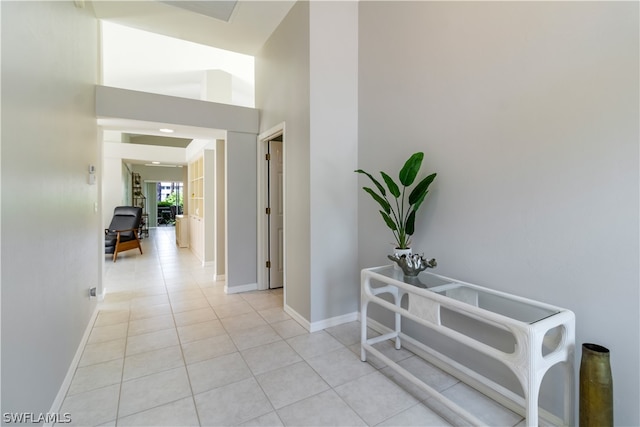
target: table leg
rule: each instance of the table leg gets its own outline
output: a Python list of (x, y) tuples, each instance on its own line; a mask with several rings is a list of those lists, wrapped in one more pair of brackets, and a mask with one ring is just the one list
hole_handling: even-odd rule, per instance
[(363, 346), (366, 342), (367, 338), (367, 315), (368, 301), (363, 293), (361, 296), (361, 357), (361, 361), (366, 362), (366, 352)]
[(564, 421), (565, 425), (569, 426), (574, 425), (574, 394), (573, 392), (574, 376), (573, 364), (568, 361), (562, 363), (564, 370), (564, 378), (565, 382), (564, 387)]
[[(397, 350), (401, 349), (400, 335), (401, 329), (401, 316), (399, 312), (395, 312), (395, 331), (396, 335), (395, 342), (395, 349)], [(403, 294), (398, 288), (394, 288), (394, 292), (393, 293), (396, 307), (400, 310), (401, 300)]]
[(527, 398), (526, 416), (525, 423), (527, 427), (538, 427), (538, 399), (539, 391), (535, 385), (532, 387), (530, 387), (529, 394)]

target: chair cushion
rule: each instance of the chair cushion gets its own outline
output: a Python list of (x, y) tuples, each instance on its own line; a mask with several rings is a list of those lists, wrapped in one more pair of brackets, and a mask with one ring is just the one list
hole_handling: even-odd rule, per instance
[(118, 215), (128, 216), (132, 216), (136, 217), (141, 215), (141, 210), (143, 210), (139, 207), (133, 206), (119, 206), (114, 209), (114, 216), (120, 216)]
[(116, 234), (108, 234), (106, 235), (105, 236), (105, 247), (111, 247), (115, 246), (117, 239), (118, 238), (114, 235)]
[[(105, 235), (105, 246), (114, 246), (117, 241), (117, 233), (109, 231)], [(134, 240), (135, 236), (133, 231), (129, 231), (125, 232), (120, 232), (120, 242), (124, 242)]]
[(115, 215), (112, 220), (107, 230), (113, 231), (118, 230), (124, 230), (136, 228), (136, 223), (137, 221), (135, 216), (121, 215)]

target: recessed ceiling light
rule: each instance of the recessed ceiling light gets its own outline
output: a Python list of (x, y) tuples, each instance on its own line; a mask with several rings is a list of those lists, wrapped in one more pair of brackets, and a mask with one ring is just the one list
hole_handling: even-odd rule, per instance
[(175, 131), (172, 129), (166, 128), (162, 128), (158, 130), (160, 130), (160, 132), (167, 133), (172, 133)]
[(152, 161), (152, 164), (156, 164), (157, 165), (161, 163), (158, 161)]

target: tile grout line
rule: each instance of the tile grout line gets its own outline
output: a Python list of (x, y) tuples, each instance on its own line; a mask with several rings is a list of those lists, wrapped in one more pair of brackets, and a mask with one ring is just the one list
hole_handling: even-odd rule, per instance
[[(244, 356), (240, 350), (236, 347), (239, 355), (247, 367), (250, 373), (251, 373), (251, 377), (255, 382), (258, 386), (269, 403), (274, 413), (278, 418), (283, 425), (285, 425), (273, 403), (269, 398), (265, 390), (256, 377), (255, 373), (251, 369)], [(260, 417), (269, 414), (263, 414), (246, 421), (244, 423), (248, 422)]]
[[(123, 358), (123, 365), (120, 384), (120, 388), (119, 392), (115, 423), (117, 427), (121, 417), (119, 413), (120, 407), (120, 402), (122, 394), (122, 389), (124, 381), (124, 372), (126, 361), (126, 352), (128, 345), (129, 337), (129, 333), (128, 335), (132, 315), (131, 310), (131, 299), (129, 302), (129, 319), (125, 341), (125, 352)], [(157, 244), (155, 244), (156, 240), (154, 238), (154, 244), (156, 248), (156, 251), (153, 252), (160, 266), (158, 254), (157, 252)], [(153, 408), (150, 408), (143, 410), (127, 415), (123, 418), (137, 414)], [(147, 352), (135, 353), (138, 354), (143, 354)], [(141, 377), (140, 378), (151, 375), (153, 375), (149, 374)], [(166, 284), (165, 286), (165, 293), (166, 291)], [(154, 350), (150, 350), (149, 352)], [(164, 283), (164, 276), (163, 281)]]
[(162, 274), (163, 281), (169, 304), (174, 325), (176, 335), (178, 339), (178, 343), (184, 367), (185, 373), (191, 394), (191, 400), (193, 404), (196, 417), (199, 426), (202, 426), (200, 415), (196, 401), (192, 383), (191, 379), (187, 365), (183, 347), (183, 343), (180, 336), (175, 318), (175, 314), (171, 298), (169, 296), (169, 291), (168, 291), (165, 273), (162, 262), (159, 263)]
[[(348, 408), (352, 410), (355, 415), (366, 425), (369, 426), (369, 425), (353, 407), (334, 389), (339, 386), (334, 387), (325, 380), (321, 373), (316, 370), (303, 356), (298, 353), (303, 360), (328, 386), (330, 390), (325, 390), (318, 393), (309, 397), (313, 397), (331, 390)], [(324, 355), (336, 352), (342, 350), (343, 348), (350, 351), (348, 347), (338, 340), (343, 347), (321, 354)], [(330, 333), (326, 332), (336, 340), (338, 339)], [(291, 403), (289, 406), (297, 403), (301, 401), (299, 401)], [(356, 377), (361, 378), (367, 374)], [(317, 355), (312, 357), (317, 357), (321, 355)]]
[[(232, 337), (230, 332), (224, 324), (209, 300), (206, 295), (204, 295), (205, 299), (220, 322), (221, 326), (231, 341), (237, 353), (247, 367), (252, 379), (254, 380), (271, 406), (272, 411), (278, 418), (283, 425), (285, 425), (280, 416), (266, 392), (247, 362), (242, 352), (237, 346)], [(250, 305), (253, 312), (269, 325), (269, 324), (259, 312), (248, 302), (244, 296), (240, 295), (243, 301)], [(211, 389), (212, 390), (247, 380), (243, 379), (218, 387)], [(266, 413), (245, 421), (245, 422), (249, 422), (255, 419), (268, 414), (268, 412)], [(194, 406), (195, 404), (195, 395), (192, 388), (192, 392), (194, 399)], [(281, 336), (282, 342), (287, 342)], [(230, 318), (234, 316), (226, 316)], [(210, 391), (210, 390), (203, 392), (204, 393)], [(197, 405), (196, 408), (196, 413), (197, 412)], [(201, 421), (199, 425), (202, 425)]]
[(116, 407), (115, 422), (115, 426), (118, 426), (120, 406), (121, 402), (122, 392), (124, 377), (124, 371), (126, 363), (126, 356), (129, 338), (129, 331), (131, 319), (131, 300), (129, 300), (128, 310), (129, 314), (125, 336), (125, 343), (123, 355), (123, 361), (118, 394), (118, 399)]

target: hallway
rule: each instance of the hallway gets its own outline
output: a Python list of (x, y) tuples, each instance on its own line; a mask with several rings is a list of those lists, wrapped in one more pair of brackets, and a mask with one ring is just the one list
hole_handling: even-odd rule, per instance
[[(424, 393), (397, 377), (373, 358), (366, 364), (359, 360), (359, 322), (353, 322), (310, 334), (282, 310), (282, 290), (259, 291), (232, 295), (224, 294), (224, 283), (212, 281), (213, 270), (203, 267), (190, 251), (176, 247), (174, 227), (150, 229), (150, 238), (142, 240), (144, 255), (132, 250), (121, 254), (116, 263), (106, 261), (105, 297), (60, 412), (71, 414), (72, 425), (139, 426), (207, 426), (211, 425), (294, 426), (309, 425), (342, 426), (387, 425), (441, 426), (450, 425), (424, 404), (429, 400)], [(501, 407), (405, 350), (396, 351), (389, 341), (378, 344), (381, 350), (452, 399), (475, 413), (490, 425), (514, 426), (523, 421), (521, 417)]]

